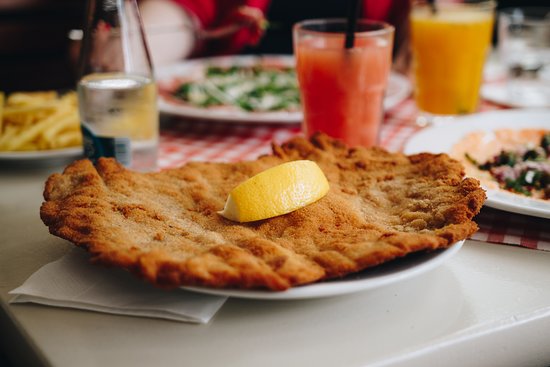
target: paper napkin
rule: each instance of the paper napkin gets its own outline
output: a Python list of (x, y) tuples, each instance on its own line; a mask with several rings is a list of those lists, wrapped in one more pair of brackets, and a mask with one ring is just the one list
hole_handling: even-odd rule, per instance
[(78, 249), (74, 249), (62, 258), (46, 265), (33, 274), (19, 287), (9, 292), (13, 297), (9, 303), (24, 303), (29, 302), (52, 306), (74, 308), (107, 313), (132, 316), (159, 318), (192, 323), (207, 323), (223, 305), (227, 297), (197, 294), (180, 289), (172, 290), (161, 290), (136, 278), (122, 269), (104, 267), (97, 265), (90, 264), (86, 253)]

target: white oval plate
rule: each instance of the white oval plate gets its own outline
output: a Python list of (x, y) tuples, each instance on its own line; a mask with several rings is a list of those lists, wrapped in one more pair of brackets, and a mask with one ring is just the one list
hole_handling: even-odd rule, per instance
[[(408, 140), (404, 148), (404, 153), (411, 154), (422, 152), (437, 153), (449, 153), (454, 145), (467, 134), (474, 131), (483, 131), (490, 132), (494, 130), (505, 128), (517, 129), (536, 128), (542, 128), (550, 130), (550, 110), (546, 109), (535, 110), (523, 109), (521, 110), (508, 110), (484, 112), (456, 118), (455, 120), (425, 128)], [(550, 203), (511, 193), (501, 190), (489, 189), (485, 187), (487, 191), (487, 198), (485, 205), (498, 209), (521, 214), (546, 218), (550, 218)]]
[(262, 290), (248, 290), (222, 289), (199, 287), (181, 287), (194, 292), (240, 298), (268, 300), (288, 300), (307, 299), (329, 297), (370, 290), (412, 278), (435, 268), (458, 252), (465, 241), (459, 241), (446, 249), (412, 254), (400, 259), (394, 260), (378, 266), (348, 276), (342, 279), (322, 282), (297, 287), (281, 292)]
[[(191, 106), (175, 102), (160, 96), (159, 101), (159, 108), (160, 112), (188, 118), (214, 120), (225, 122), (246, 123), (265, 123), (292, 124), (301, 123), (303, 115), (301, 111), (288, 112), (284, 111), (264, 112), (252, 112), (242, 111), (231, 108), (203, 108)], [(281, 65), (287, 67), (294, 67), (295, 63), (294, 57), (290, 55), (244, 55), (242, 56), (225, 56), (190, 60), (162, 67), (157, 70), (155, 76), (159, 86), (168, 85), (176, 78), (184, 78), (190, 75), (202, 74), (207, 66), (213, 65), (222, 67), (255, 65), (263, 63)], [(411, 92), (411, 84), (405, 76), (395, 73), (390, 73), (384, 106), (386, 110), (394, 107), (409, 96)]]

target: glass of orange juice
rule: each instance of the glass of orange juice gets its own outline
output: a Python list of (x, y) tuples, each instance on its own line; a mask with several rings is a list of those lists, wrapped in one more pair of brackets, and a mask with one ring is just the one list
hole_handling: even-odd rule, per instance
[(428, 123), (439, 115), (456, 115), (472, 113), (478, 109), (479, 93), (485, 61), (490, 49), (494, 18), (495, 1), (486, 1), (462, 3), (440, 1), (434, 6), (422, 0), (413, 4), (410, 18), (411, 24), (411, 38), (415, 84), (415, 100), (421, 112), (419, 122)]
[(318, 131), (339, 139), (351, 146), (361, 145), (369, 147), (377, 144), (380, 126), (383, 118), (383, 101), (390, 70), (394, 28), (386, 23), (358, 19), (353, 48), (345, 48), (347, 20), (341, 19), (319, 19), (300, 22), (294, 26), (293, 35), (297, 75), (300, 88), (304, 118), (303, 131), (308, 136)]

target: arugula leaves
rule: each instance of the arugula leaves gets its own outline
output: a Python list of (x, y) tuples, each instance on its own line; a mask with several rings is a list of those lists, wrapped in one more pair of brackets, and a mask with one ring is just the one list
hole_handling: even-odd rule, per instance
[[(502, 187), (508, 190), (528, 196), (532, 196), (535, 190), (541, 190), (545, 198), (550, 197), (550, 173), (544, 167), (544, 162), (548, 161), (550, 154), (550, 133), (546, 133), (541, 140), (539, 146), (519, 152), (509, 151), (502, 151), (492, 159), (486, 162), (480, 163), (467, 153), (465, 153), (465, 158), (480, 170), (489, 171), (494, 178), (499, 181)], [(510, 178), (508, 174), (504, 175), (502, 171), (499, 167), (509, 166), (515, 171), (514, 178)], [(543, 166), (532, 165), (526, 165), (522, 163), (529, 162), (541, 162)]]
[(196, 106), (205, 108), (224, 105), (235, 106), (245, 111), (254, 112), (289, 110), (297, 110), (300, 106), (300, 96), (294, 68), (269, 68), (258, 65), (249, 67), (241, 66), (233, 66), (226, 68), (215, 66), (208, 67), (203, 80), (185, 82), (172, 94), (176, 97)]

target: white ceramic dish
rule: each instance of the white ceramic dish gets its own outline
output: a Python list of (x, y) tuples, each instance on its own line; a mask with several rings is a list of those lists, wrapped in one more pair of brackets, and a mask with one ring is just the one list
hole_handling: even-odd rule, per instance
[[(172, 101), (161, 96), (159, 100), (159, 110), (163, 113), (175, 115), (188, 118), (214, 120), (225, 122), (246, 123), (264, 123), (293, 124), (300, 123), (302, 119), (302, 111), (287, 112), (283, 111), (265, 112), (251, 112), (221, 109), (208, 109), (186, 105)], [(202, 73), (206, 67), (212, 65), (226, 67), (235, 65), (242, 66), (252, 65), (260, 63), (268, 63), (291, 67), (295, 65), (294, 57), (290, 55), (244, 55), (242, 56), (225, 56), (191, 60), (159, 68), (156, 72), (156, 79), (160, 86), (168, 85), (176, 78), (183, 78), (190, 75), (196, 75)], [(391, 109), (409, 96), (411, 92), (411, 85), (408, 79), (400, 74), (392, 73), (390, 76), (384, 106), (386, 110)]]
[(545, 83), (543, 81), (535, 82), (524, 82), (517, 92), (512, 92), (509, 82), (503, 81), (505, 82), (492, 83), (488, 83), (482, 86), (480, 93), (485, 100), (505, 106), (517, 108), (545, 108), (550, 107), (550, 81)]
[[(442, 153), (448, 153), (454, 145), (465, 135), (474, 131), (483, 131), (490, 132), (497, 129), (508, 128), (516, 129), (537, 128), (542, 128), (550, 130), (550, 110), (543, 109), (537, 110), (505, 110), (480, 113), (457, 118), (453, 121), (443, 124), (432, 126), (422, 130), (413, 136), (405, 145), (404, 152), (410, 154), (421, 152)], [(545, 202), (518, 195), (500, 190), (493, 190), (485, 188), (487, 192), (487, 200), (484, 205), (498, 209), (521, 214), (546, 218), (550, 218), (550, 202)]]
[(351, 275), (339, 280), (334, 280), (296, 287), (282, 292), (255, 290), (238, 290), (195, 287), (181, 287), (184, 289), (195, 292), (239, 298), (270, 300), (286, 300), (307, 299), (329, 297), (370, 290), (415, 277), (439, 266), (455, 254), (463, 246), (464, 241), (459, 241), (446, 249), (429, 252), (418, 253)]

